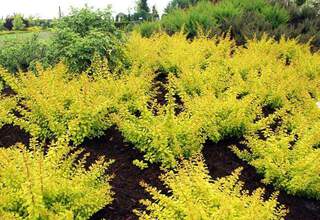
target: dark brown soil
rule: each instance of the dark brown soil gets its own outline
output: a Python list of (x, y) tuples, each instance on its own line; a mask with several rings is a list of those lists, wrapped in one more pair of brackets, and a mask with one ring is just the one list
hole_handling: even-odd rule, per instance
[[(243, 170), (239, 179), (245, 183), (244, 187), (251, 192), (256, 189), (260, 187), (266, 189), (265, 197), (269, 197), (272, 193), (276, 191), (272, 186), (266, 186), (261, 182), (262, 178), (261, 176), (257, 174), (255, 168), (249, 165), (245, 162), (239, 159), (227, 146), (239, 144), (238, 140), (225, 141), (215, 144), (211, 142), (207, 142), (203, 150), (203, 154), (207, 164), (210, 174), (213, 178), (217, 178), (226, 176), (231, 174), (236, 168), (242, 167)], [(280, 195), (278, 197), (278, 201), (289, 209), (289, 213), (285, 219), (290, 220), (320, 220), (320, 201), (294, 196), (289, 195), (283, 191), (280, 191)]]
[[(147, 169), (141, 170), (132, 164), (133, 159), (141, 159), (142, 155), (129, 144), (125, 143), (120, 133), (114, 128), (110, 128), (103, 137), (93, 140), (87, 140), (83, 145), (86, 152), (90, 152), (89, 163), (93, 162), (98, 156), (104, 156), (108, 159), (114, 159), (115, 161), (109, 168), (107, 172), (115, 175), (111, 183), (115, 193), (113, 203), (96, 213), (91, 219), (94, 220), (104, 219), (121, 220), (131, 220), (138, 218), (132, 211), (134, 209), (143, 209), (143, 207), (139, 202), (140, 199), (149, 198), (149, 196), (139, 184), (141, 180), (166, 192), (158, 177), (162, 173), (158, 166), (152, 165)], [(255, 169), (235, 156), (227, 146), (238, 143), (237, 139), (232, 141), (226, 141), (215, 144), (211, 142), (206, 143), (203, 150), (204, 157), (212, 177), (215, 178), (227, 176), (238, 167), (243, 167), (241, 179), (245, 184), (245, 188), (252, 191), (260, 187), (266, 188), (266, 197), (275, 191), (273, 187), (265, 185), (261, 183), (261, 177), (256, 173)], [(293, 196), (288, 195), (284, 192), (280, 192), (279, 198), (279, 202), (285, 205), (290, 211), (286, 218), (288, 220), (320, 220), (320, 201)], [(28, 143), (28, 135), (16, 127), (6, 126), (0, 129), (0, 147), (8, 146), (17, 142)]]
[(9, 96), (16, 95), (16, 94), (10, 87), (6, 87), (1, 91), (1, 95), (5, 96)]
[(130, 220), (137, 219), (137, 215), (133, 214), (132, 210), (137, 209), (143, 209), (143, 207), (138, 201), (142, 199), (150, 198), (143, 188), (140, 186), (140, 182), (143, 181), (165, 191), (163, 186), (158, 177), (160, 176), (162, 172), (159, 168), (159, 166), (151, 165), (146, 170), (141, 170), (132, 163), (133, 160), (143, 158), (141, 153), (140, 153), (127, 143), (125, 143), (119, 131), (113, 127), (107, 131), (105, 135), (97, 140), (86, 141), (83, 145), (87, 152), (90, 152), (91, 156), (90, 158), (92, 162), (99, 156), (104, 156), (108, 159), (112, 159), (116, 161), (109, 167), (107, 173), (115, 175), (111, 182), (112, 187), (115, 194), (113, 203), (95, 214), (91, 219), (95, 219)]
[(17, 126), (5, 125), (0, 130), (0, 147), (9, 147), (16, 144), (17, 143), (21, 143), (27, 145), (29, 144), (29, 135), (22, 130), (18, 127)]

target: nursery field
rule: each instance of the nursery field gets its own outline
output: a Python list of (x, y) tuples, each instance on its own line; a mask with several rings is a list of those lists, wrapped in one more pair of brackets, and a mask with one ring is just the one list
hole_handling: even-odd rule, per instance
[[(150, 9), (146, 0), (138, 0), (134, 14), (119, 14), (114, 19), (112, 9), (95, 9), (88, 6), (71, 9), (68, 15), (59, 14), (59, 19), (28, 18), (17, 13), (0, 20), (0, 29), (12, 34), (0, 35), (0, 220), (103, 220), (320, 220), (320, 25), (319, 2), (311, 0), (221, 0), (217, 1), (197, 0), (171, 0), (160, 19), (156, 6)], [(42, 30), (37, 36), (27, 30)]]
[[(319, 140), (319, 109), (316, 104), (320, 97), (320, 53), (311, 53), (307, 45), (299, 45), (293, 40), (281, 40), (277, 42), (267, 37), (257, 40), (251, 40), (244, 46), (236, 46), (234, 41), (221, 37), (209, 40), (203, 36), (188, 42), (183, 34), (171, 35), (161, 34), (148, 38), (142, 38), (138, 33), (132, 33), (126, 45), (126, 52), (132, 66), (120, 75), (111, 74), (108, 67), (98, 58), (87, 72), (93, 73), (71, 76), (63, 63), (47, 70), (38, 65), (35, 75), (29, 72), (13, 75), (2, 68), (0, 75), (8, 88), (3, 90), (1, 98), (0, 162), (1, 176), (0, 212), (3, 217), (24, 216), (49, 216), (56, 219), (103, 219), (183, 219), (187, 216), (192, 216), (196, 219), (307, 219), (320, 219)], [(72, 184), (79, 184), (78, 188), (70, 190)], [(21, 184), (23, 193), (18, 193)], [(73, 162), (80, 165), (72, 167)], [(23, 143), (12, 147), (17, 142)], [(105, 168), (108, 176), (104, 177)]]

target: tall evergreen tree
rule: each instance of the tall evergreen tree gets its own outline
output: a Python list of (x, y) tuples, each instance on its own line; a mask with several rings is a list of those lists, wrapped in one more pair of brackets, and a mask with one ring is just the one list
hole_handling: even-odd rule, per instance
[(138, 5), (137, 10), (138, 14), (140, 12), (145, 12), (149, 13), (150, 11), (150, 9), (148, 5), (147, 0), (138, 0), (137, 7)]
[(134, 19), (137, 20), (149, 20), (151, 16), (150, 12), (150, 8), (149, 8), (147, 0), (138, 0), (137, 2), (136, 9), (136, 13), (134, 15)]
[(159, 20), (160, 17), (155, 5), (153, 5), (152, 10), (152, 14), (151, 12), (152, 16), (152, 19), (155, 20)]

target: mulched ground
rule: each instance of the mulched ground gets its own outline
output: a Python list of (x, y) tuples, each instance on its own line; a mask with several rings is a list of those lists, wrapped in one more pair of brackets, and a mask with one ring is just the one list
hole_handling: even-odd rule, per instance
[[(98, 139), (88, 140), (83, 143), (84, 150), (90, 153), (89, 163), (94, 161), (98, 156), (104, 156), (108, 159), (114, 159), (115, 161), (109, 168), (107, 172), (115, 175), (111, 183), (115, 193), (113, 203), (96, 213), (91, 219), (94, 220), (104, 219), (121, 220), (134, 220), (138, 217), (131, 211), (134, 209), (143, 209), (143, 206), (139, 203), (139, 199), (150, 198), (144, 190), (139, 184), (142, 180), (166, 192), (162, 184), (158, 178), (162, 172), (157, 165), (152, 165), (147, 169), (141, 170), (132, 164), (133, 159), (141, 159), (142, 155), (129, 144), (125, 142), (117, 129), (113, 127), (106, 132), (104, 136)], [(259, 187), (266, 187), (266, 196), (269, 196), (274, 191), (273, 187), (265, 185), (261, 183), (261, 178), (255, 171), (255, 169), (239, 159), (226, 147), (239, 141), (234, 140), (232, 141), (226, 141), (215, 144), (211, 142), (207, 142), (203, 150), (204, 157), (207, 163), (210, 173), (213, 178), (222, 177), (231, 174), (237, 167), (243, 167), (241, 178), (245, 183), (245, 188), (251, 191)], [(279, 201), (291, 210), (286, 218), (288, 220), (320, 220), (320, 201), (287, 195), (285, 192), (280, 192)], [(16, 127), (8, 126), (4, 126), (0, 131), (0, 147), (5, 147), (20, 142), (28, 144), (28, 135)]]
[[(258, 188), (265, 188), (266, 190), (265, 196), (268, 197), (276, 190), (271, 186), (266, 186), (265, 184), (261, 183), (262, 177), (256, 173), (255, 168), (249, 165), (245, 162), (239, 159), (227, 146), (238, 144), (240, 142), (237, 140), (228, 140), (230, 141), (225, 141), (215, 144), (211, 142), (207, 142), (203, 150), (203, 154), (207, 163), (208, 168), (211, 176), (215, 178), (223, 177), (229, 175), (236, 169), (239, 167), (243, 167), (243, 170), (239, 179), (245, 183), (244, 187), (251, 192)], [(282, 204), (289, 208), (290, 212), (285, 219), (290, 220), (320, 220), (320, 201), (294, 196), (289, 195), (283, 191), (280, 191), (280, 195), (278, 197), (278, 201)]]

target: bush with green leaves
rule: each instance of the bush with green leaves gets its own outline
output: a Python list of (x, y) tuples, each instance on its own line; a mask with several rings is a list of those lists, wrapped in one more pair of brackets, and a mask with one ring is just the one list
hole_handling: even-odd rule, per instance
[(0, 66), (6, 68), (9, 72), (14, 73), (18, 72), (19, 70), (23, 71), (27, 71), (30, 67), (33, 68), (36, 62), (42, 62), (45, 58), (47, 54), (47, 50), (48, 46), (47, 43), (41, 41), (36, 33), (31, 37), (21, 37), (3, 40), (5, 41), (0, 45)]
[(112, 202), (112, 196), (111, 187), (109, 184), (110, 177), (104, 174), (110, 163), (101, 158), (94, 163), (87, 169), (85, 167), (87, 155), (79, 159), (82, 151), (78, 151), (74, 152), (71, 147), (66, 145), (66, 140), (51, 145), (45, 154), (43, 148), (36, 143), (32, 142), (31, 147), (32, 150), (28, 150), (25, 146), (19, 144), (10, 148), (0, 148), (0, 219), (58, 219), (56, 220), (88, 219), (96, 212)]
[(157, 219), (161, 220), (172, 219), (180, 220), (189, 219), (203, 219), (208, 220), (215, 219), (219, 220), (230, 219), (247, 219), (268, 220), (283, 219), (288, 211), (277, 202), (277, 194), (273, 194), (266, 202), (263, 198), (264, 190), (259, 188), (251, 194), (247, 191), (243, 189), (243, 183), (239, 181), (239, 177), (241, 169), (236, 170), (229, 176), (215, 180), (212, 180), (202, 159), (194, 159), (191, 161), (185, 161), (178, 167), (176, 172), (171, 171), (162, 176), (161, 178), (166, 186), (170, 191), (170, 196), (163, 194), (159, 190), (144, 183), (142, 184), (152, 196), (152, 200), (143, 200), (142, 202), (146, 207), (146, 211), (135, 210), (141, 220), (150, 219)]
[(159, 22), (145, 22), (143, 23), (138, 26), (138, 30), (141, 34), (142, 36), (146, 37), (150, 37), (151, 35), (160, 31), (160, 26)]
[(23, 16), (19, 14), (15, 14), (13, 18), (12, 24), (13, 26), (13, 30), (23, 30), (25, 28), (24, 19), (23, 21)]
[(224, 0), (214, 4), (210, 1), (201, 1), (186, 10), (180, 9), (173, 9), (160, 20), (162, 29), (171, 34), (184, 30), (188, 35), (189, 38), (193, 38), (197, 35), (198, 29), (207, 32), (215, 32), (220, 30), (220, 32), (226, 32), (234, 26), (232, 20), (241, 18), (244, 14), (253, 13), (257, 16), (260, 16), (264, 22), (270, 24), (271, 28), (276, 28), (282, 24), (286, 24), (290, 18), (288, 13), (284, 8), (277, 4), (271, 4), (266, 0)]
[[(191, 38), (195, 36), (199, 30), (204, 30), (209, 32), (210, 36), (221, 35), (230, 32), (232, 37), (236, 40), (237, 44), (245, 44), (247, 39), (260, 38), (266, 33), (274, 37), (278, 40), (283, 36), (290, 38), (298, 38), (301, 43), (311, 43), (312, 49), (314, 51), (320, 48), (320, 16), (319, 14), (320, 4), (315, 1), (298, 1), (250, 0), (222, 0), (215, 4), (205, 1), (198, 2), (190, 8), (181, 10), (177, 7), (172, 7), (167, 14), (164, 15), (159, 23), (162, 29), (171, 35), (184, 30), (188, 35), (187, 37)], [(143, 36), (148, 37), (152, 35), (150, 27), (147, 35), (142, 32)], [(159, 29), (153, 28), (154, 32), (159, 32)]]
[(126, 62), (125, 55), (123, 51), (124, 36), (115, 26), (112, 17), (111, 9), (95, 10), (87, 6), (80, 9), (73, 9), (69, 15), (59, 20), (56, 25), (56, 32), (53, 38), (53, 41), (49, 51), (48, 62), (52, 64), (62, 61), (67, 64), (71, 72), (79, 73), (89, 68), (89, 67), (93, 61), (94, 54), (98, 55), (102, 58), (107, 58), (111, 70), (114, 71), (121, 69)]
[(5, 20), (4, 19), (0, 19), (0, 31), (2, 31), (6, 29), (4, 25), (5, 24)]

